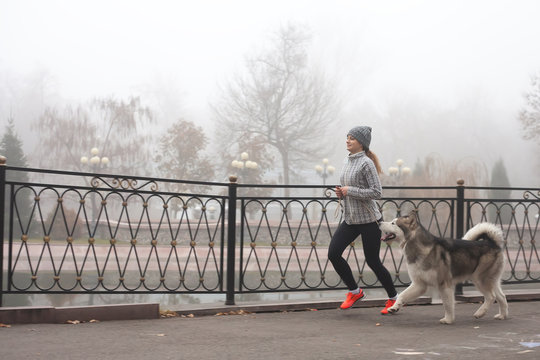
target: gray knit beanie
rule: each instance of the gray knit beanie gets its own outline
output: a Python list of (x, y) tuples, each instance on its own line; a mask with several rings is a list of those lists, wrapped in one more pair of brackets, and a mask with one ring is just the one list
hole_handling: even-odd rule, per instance
[(349, 134), (362, 144), (364, 151), (368, 151), (369, 149), (370, 144), (371, 140), (371, 132), (372, 128), (368, 126), (358, 126), (353, 128), (348, 132), (348, 136)]

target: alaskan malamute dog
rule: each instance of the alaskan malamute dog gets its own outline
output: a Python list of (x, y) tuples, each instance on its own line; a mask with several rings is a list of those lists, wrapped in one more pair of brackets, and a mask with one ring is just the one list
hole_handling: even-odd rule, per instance
[(429, 287), (434, 287), (438, 289), (444, 306), (445, 316), (439, 321), (444, 324), (450, 324), (454, 322), (454, 293), (455, 285), (466, 280), (471, 280), (484, 296), (484, 302), (474, 314), (477, 319), (485, 315), (489, 307), (496, 299), (499, 306), (499, 312), (494, 319), (505, 319), (508, 315), (508, 307), (506, 298), (501, 288), (501, 280), (504, 264), (504, 258), (502, 250), (503, 242), (503, 235), (501, 229), (492, 223), (480, 223), (469, 230), (462, 239), (445, 239), (436, 237), (423, 228), (418, 220), (416, 212), (412, 212), (408, 215), (397, 218), (390, 222), (381, 222), (382, 240), (388, 242), (397, 239), (406, 259), (411, 283), (404, 291), (400, 293), (394, 305), (387, 310), (391, 313), (395, 313), (405, 304), (424, 294)]

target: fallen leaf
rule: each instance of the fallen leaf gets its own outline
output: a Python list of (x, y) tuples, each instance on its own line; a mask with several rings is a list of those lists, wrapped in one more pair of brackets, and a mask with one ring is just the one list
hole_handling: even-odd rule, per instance
[(479, 329), (481, 327), (477, 326), (474, 326), (474, 329)]
[(532, 350), (524, 350), (516, 353), (519, 354), (523, 354), (531, 352), (535, 352)]
[(179, 315), (179, 317), (184, 318), (193, 318), (194, 316), (194, 314), (190, 314), (184, 315), (186, 314), (183, 314)]
[(233, 315), (245, 315), (250, 314), (252, 313), (244, 310), (236, 310), (238, 311), (233, 310), (232, 311), (226, 312), (220, 312), (215, 315), (216, 316)]
[(10, 328), (11, 326), (11, 325), (0, 323), (0, 327)]
[(161, 310), (160, 313), (160, 317), (164, 318), (177, 317), (179, 316), (177, 312), (169, 310)]
[(67, 320), (66, 323), (73, 324), (79, 324), (82, 323), (78, 320)]
[(164, 334), (156, 334), (156, 336), (163, 337), (167, 335)]
[(398, 351), (394, 351), (395, 354), (402, 355), (424, 355), (424, 352), (409, 351), (407, 352)]
[(169, 314), (162, 314), (161, 317), (169, 318), (173, 317), (177, 317), (179, 315), (177, 314), (173, 314), (167, 313)]
[(381, 326), (381, 324), (380, 323), (376, 323), (375, 326)]
[(101, 321), (94, 319), (89, 320), (90, 323), (97, 323)]

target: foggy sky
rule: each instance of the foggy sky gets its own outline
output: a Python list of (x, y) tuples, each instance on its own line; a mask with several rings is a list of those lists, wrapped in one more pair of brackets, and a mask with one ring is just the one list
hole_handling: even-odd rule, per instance
[[(345, 153), (344, 138), (349, 127), (364, 124), (374, 127), (372, 147), (379, 155), (385, 169), (400, 157), (412, 168), (416, 160), (434, 152), (447, 160), (473, 156), (484, 162), (489, 169), (500, 156), (504, 159), (512, 186), (540, 186), (537, 147), (530, 141), (522, 140), (517, 115), (524, 102), (523, 95), (529, 88), (531, 75), (540, 71), (540, 1), (436, 1), (321, 1), (305, 0), (241, 1), (237, 0), (167, 1), (80, 1), (0, 0), (0, 130), (2, 134), (10, 112), (15, 119), (19, 134), (29, 134), (29, 125), (45, 106), (89, 101), (92, 97), (114, 95), (118, 97), (137, 95), (154, 108), (160, 109), (163, 127), (180, 117), (197, 122), (213, 133), (208, 103), (215, 99), (217, 87), (243, 68), (245, 57), (264, 47), (271, 33), (287, 22), (303, 24), (311, 29), (313, 36), (311, 60), (337, 82), (343, 108), (331, 141), (337, 145), (327, 155), (338, 169)], [(25, 151), (34, 151), (31, 141), (25, 141)]]

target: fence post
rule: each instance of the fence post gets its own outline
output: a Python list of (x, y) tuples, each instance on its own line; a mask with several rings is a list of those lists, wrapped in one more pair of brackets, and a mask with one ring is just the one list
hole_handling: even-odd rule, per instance
[[(464, 198), (464, 180), (460, 178), (457, 182), (456, 193), (456, 238), (461, 239), (464, 234), (464, 223), (465, 221), (464, 216), (464, 209), (465, 205)], [(456, 285), (455, 294), (458, 295), (463, 295), (463, 285), (464, 284), (460, 283)]]
[(6, 157), (0, 155), (0, 206), (2, 207), (0, 210), (0, 307), (4, 306), (3, 305), (3, 290), (4, 292), (3, 283), (3, 279), (4, 275), (3, 271), (4, 253), (4, 230), (5, 208), (6, 210), (5, 201), (5, 196), (6, 166)]
[(228, 220), (227, 224), (228, 228), (227, 249), (227, 260), (226, 293), (226, 298), (225, 305), (235, 305), (235, 258), (236, 236), (236, 214), (237, 192), (237, 176), (229, 176), (230, 185), (229, 183), (228, 204)]

